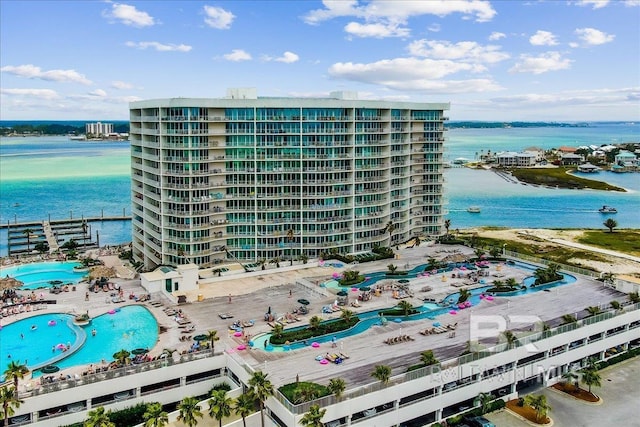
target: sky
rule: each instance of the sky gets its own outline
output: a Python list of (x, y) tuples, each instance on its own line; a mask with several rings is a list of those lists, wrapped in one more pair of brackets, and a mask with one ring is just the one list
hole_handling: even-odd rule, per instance
[(255, 87), (259, 96), (296, 97), (327, 97), (331, 91), (357, 91), (359, 99), (451, 103), (450, 120), (514, 121), (640, 121), (640, 0), (551, 0), (547, 1), (421, 0), (346, 0), (122, 1), (58, 1), (0, 0), (0, 120), (129, 120), (128, 102), (148, 99), (182, 97), (197, 98), (224, 98), (228, 88)]

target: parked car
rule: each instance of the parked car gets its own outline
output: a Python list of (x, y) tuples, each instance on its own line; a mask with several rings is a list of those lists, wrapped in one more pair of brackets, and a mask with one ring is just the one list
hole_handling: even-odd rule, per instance
[(466, 422), (472, 427), (497, 427), (492, 422), (481, 416), (475, 416), (477, 417), (470, 418), (464, 421)]

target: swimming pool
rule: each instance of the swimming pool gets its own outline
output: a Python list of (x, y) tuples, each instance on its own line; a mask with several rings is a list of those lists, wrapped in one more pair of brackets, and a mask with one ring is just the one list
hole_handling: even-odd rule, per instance
[[(122, 349), (130, 351), (136, 348), (152, 348), (156, 345), (159, 333), (156, 319), (144, 306), (138, 305), (123, 306), (112, 314), (107, 313), (93, 318), (90, 324), (82, 327), (73, 325), (73, 316), (58, 313), (40, 315), (21, 320), (5, 326), (0, 331), (0, 361), (19, 360), (31, 369), (37, 369), (48, 364), (54, 364), (61, 368), (113, 360), (113, 354)], [(59, 344), (65, 345), (78, 346), (77, 350), (65, 352), (57, 348)], [(55, 325), (49, 327), (49, 321), (56, 321)], [(30, 329), (36, 324), (36, 330)], [(91, 334), (95, 329), (96, 335)]]
[[(359, 334), (382, 322), (378, 312), (387, 310), (383, 308), (377, 310), (356, 314), (361, 321), (350, 329), (333, 334), (315, 337), (307, 342), (294, 342), (287, 346), (275, 346), (267, 343), (272, 334), (266, 334), (255, 337), (251, 343), (255, 348), (272, 352), (288, 351), (303, 348), (314, 342), (322, 343), (331, 341), (333, 337), (340, 339)], [(456, 305), (460, 292), (454, 292), (443, 298), (441, 305), (428, 302), (418, 307), (413, 307), (420, 312), (409, 316), (398, 316), (396, 320), (401, 322), (428, 319), (434, 319), (439, 316), (447, 314), (453, 310), (457, 312), (460, 308)], [(543, 291), (555, 287), (567, 284), (574, 283), (577, 279), (576, 277), (565, 273), (559, 273), (563, 276), (562, 280), (539, 286), (531, 287), (536, 278), (532, 276), (525, 278), (524, 283), (527, 287), (513, 292), (504, 292), (493, 296), (497, 297), (518, 296)], [(470, 296), (467, 301), (473, 306), (478, 305), (484, 298), (484, 293), (494, 285), (490, 284), (470, 290)], [(515, 262), (510, 266), (533, 272), (539, 267), (521, 262)], [(388, 278), (384, 272), (376, 272), (368, 275), (368, 281), (371, 285), (382, 278)], [(417, 272), (423, 271), (426, 266), (422, 265), (411, 270), (412, 275), (403, 277), (416, 277)], [(336, 280), (331, 281), (336, 283), (329, 287), (335, 286), (339, 289), (345, 289), (338, 285)], [(300, 326), (299, 330), (308, 326)]]
[(75, 261), (66, 261), (64, 262), (44, 262), (24, 264), (0, 269), (0, 276), (4, 277), (8, 276), (14, 278), (23, 282), (24, 284), (20, 289), (31, 290), (29, 289), (47, 288), (52, 286), (51, 281), (58, 281), (62, 284), (70, 283), (77, 284), (88, 272), (75, 272), (73, 268), (82, 264)]

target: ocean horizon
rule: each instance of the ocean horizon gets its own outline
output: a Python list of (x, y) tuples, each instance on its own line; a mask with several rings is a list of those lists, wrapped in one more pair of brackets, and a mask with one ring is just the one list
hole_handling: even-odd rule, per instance
[[(73, 141), (64, 136), (44, 136), (40, 137), (0, 137), (0, 223), (7, 223), (90, 217), (130, 215), (130, 147), (128, 142), (106, 141)], [(608, 205), (617, 207), (618, 213), (612, 216), (621, 228), (640, 228), (640, 174), (603, 172), (582, 176), (603, 181), (628, 189), (625, 193), (588, 190), (553, 189), (510, 183), (492, 171), (452, 168), (445, 170), (445, 194), (451, 227), (461, 229), (483, 226), (518, 228), (603, 228), (602, 222), (608, 217), (598, 212), (599, 206)], [(518, 151), (534, 146), (545, 149), (563, 146), (600, 145), (640, 141), (640, 124), (617, 123), (597, 123), (584, 127), (496, 128), (458, 128), (447, 131), (446, 156), (447, 161), (460, 157), (473, 159), (481, 152)], [(105, 221), (92, 224), (92, 233), (99, 232), (101, 245), (131, 242), (131, 221)], [(0, 256), (7, 256), (7, 230), (0, 231)], [(468, 206), (480, 206), (481, 213), (467, 213)]]

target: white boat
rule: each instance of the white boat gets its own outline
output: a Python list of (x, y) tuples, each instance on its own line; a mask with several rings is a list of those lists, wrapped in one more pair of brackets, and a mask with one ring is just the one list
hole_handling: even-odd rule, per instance
[(467, 208), (467, 212), (472, 213), (480, 213), (481, 211), (480, 207), (476, 206), (471, 206)]
[(613, 207), (605, 205), (603, 205), (599, 210), (600, 213), (617, 213), (617, 209)]

